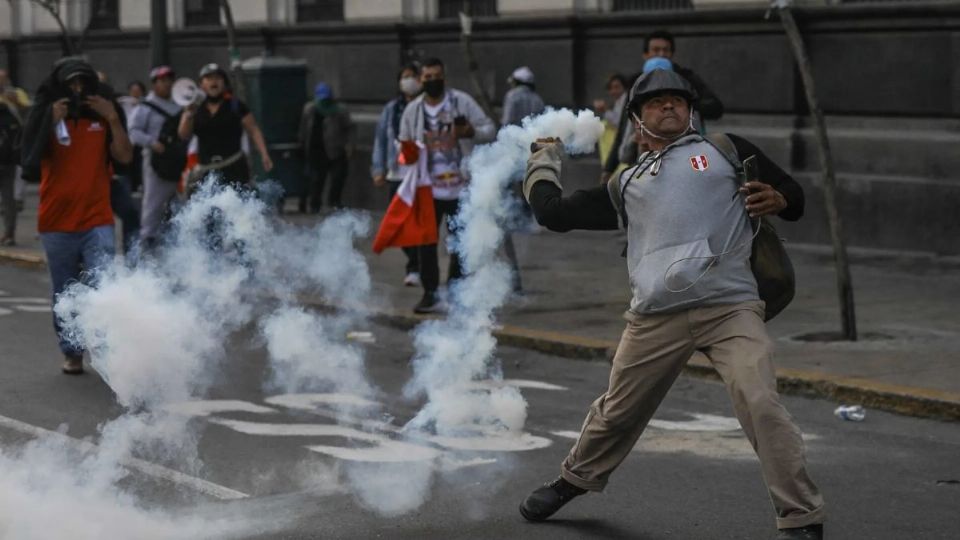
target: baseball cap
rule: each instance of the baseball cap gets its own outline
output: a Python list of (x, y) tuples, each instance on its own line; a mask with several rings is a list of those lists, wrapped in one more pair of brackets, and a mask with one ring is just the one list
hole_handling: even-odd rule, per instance
[(155, 81), (160, 78), (165, 77), (176, 78), (173, 70), (170, 66), (162, 65), (156, 67), (151, 70), (149, 76), (151, 81)]
[(511, 75), (511, 79), (519, 83), (531, 84), (535, 84), (535, 78), (534, 74), (530, 68), (526, 66), (522, 66), (515, 69)]

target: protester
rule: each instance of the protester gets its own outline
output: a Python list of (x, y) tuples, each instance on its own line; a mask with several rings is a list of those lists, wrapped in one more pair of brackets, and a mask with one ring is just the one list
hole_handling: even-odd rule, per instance
[[(52, 284), (54, 300), (73, 281), (92, 278), (97, 270), (114, 254), (113, 213), (110, 206), (110, 188), (112, 163), (130, 163), (133, 150), (125, 130), (122, 109), (112, 98), (112, 90), (99, 82), (95, 70), (85, 61), (74, 56), (57, 61), (50, 76), (41, 84), (25, 127), (22, 157), (23, 175), (29, 181), (40, 180), (40, 201), (38, 213), (38, 228), (45, 253)], [(67, 339), (55, 314), (54, 323), (65, 359), (62, 369), (67, 374), (83, 373), (83, 351)]]
[(594, 99), (594, 111), (602, 118), (604, 125), (604, 132), (599, 142), (599, 149), (601, 161), (605, 163), (614, 147), (620, 120), (626, 99), (628, 83), (626, 77), (619, 73), (614, 73), (608, 77), (606, 84), (606, 91), (612, 105), (608, 107), (607, 102), (603, 99)]
[(524, 118), (541, 114), (546, 108), (543, 100), (535, 90), (535, 75), (529, 67), (523, 66), (514, 70), (507, 82), (511, 87), (505, 95), (503, 102), (503, 109), (501, 125), (520, 125)]
[[(0, 101), (13, 106), (12, 113), (15, 108), (22, 124), (27, 115), (27, 111), (33, 104), (27, 91), (14, 85), (7, 70), (0, 68)], [(19, 165), (16, 165), (13, 183), (13, 198), (17, 212), (23, 212), (23, 192), (26, 187), (21, 170)], [(13, 231), (12, 229), (9, 242), (13, 243)]]
[[(374, 185), (379, 187), (387, 184), (390, 201), (394, 197), (402, 179), (398, 161), (400, 124), (403, 113), (408, 103), (420, 94), (419, 67), (414, 64), (404, 65), (398, 74), (398, 94), (384, 106), (376, 128), (373, 145), (371, 171)], [(419, 247), (404, 247), (403, 251), (407, 260), (403, 285), (410, 287), (417, 287), (421, 285), (418, 252)]]
[[(528, 164), (524, 190), (540, 223), (555, 231), (627, 228), (627, 262), (633, 297), (625, 317), (628, 322), (614, 357), (608, 391), (592, 404), (578, 440), (561, 466), (561, 476), (531, 493), (520, 506), (520, 513), (530, 521), (545, 520), (577, 495), (604, 489), (610, 475), (629, 453), (685, 364), (696, 350), (706, 355), (726, 385), (742, 428), (759, 457), (761, 471), (777, 514), (778, 539), (821, 539), (824, 507), (820, 491), (807, 474), (801, 433), (778, 398), (772, 358), (773, 343), (764, 325), (764, 308), (750, 264), (752, 237), (751, 217), (778, 215), (785, 220), (797, 220), (803, 215), (804, 197), (800, 186), (749, 141), (730, 135), (708, 140), (694, 130), (690, 119), (698, 96), (689, 81), (675, 72), (659, 69), (640, 76), (631, 90), (627, 111), (649, 148), (636, 165), (608, 184), (563, 197), (560, 175), (562, 145), (554, 139), (541, 139)], [(743, 184), (733, 158), (756, 156), (760, 181)]]
[[(164, 217), (172, 200), (176, 197), (181, 174), (186, 162), (186, 144), (180, 140), (177, 132), (180, 121), (181, 107), (172, 101), (170, 94), (176, 73), (168, 66), (158, 66), (150, 71), (152, 90), (134, 110), (129, 122), (129, 133), (132, 142), (142, 148), (142, 169), (143, 185), (142, 216), (140, 233), (141, 245), (145, 251), (156, 246)], [(156, 166), (164, 170), (159, 171), (155, 168), (154, 161)]]
[(26, 92), (12, 84), (6, 70), (0, 70), (0, 212), (3, 218), (3, 231), (0, 237), (0, 247), (15, 246), (16, 216), (20, 209), (17, 203), (16, 190), (18, 178), (18, 167), (23, 125), (23, 116), (30, 104), (30, 100)]
[(348, 111), (343, 105), (335, 100), (331, 87), (327, 83), (321, 82), (314, 87), (314, 99), (304, 105), (300, 126), (300, 141), (308, 171), (308, 189), (301, 195), (299, 207), (301, 212), (306, 212), (308, 201), (310, 213), (317, 213), (321, 210), (327, 178), (331, 179), (327, 201), (329, 206), (336, 208), (342, 208), (342, 194), (348, 174), (349, 161), (352, 149), (353, 124)]
[(273, 167), (263, 135), (253, 115), (245, 103), (233, 96), (229, 91), (227, 73), (216, 64), (207, 64), (199, 71), (200, 86), (206, 97), (202, 104), (187, 106), (182, 113), (178, 132), (182, 141), (190, 141), (193, 135), (197, 136), (198, 163), (191, 175), (191, 185), (195, 185), (209, 173), (217, 172), (216, 181), (240, 188), (249, 185), (252, 180), (250, 169), (242, 147), (242, 138), (246, 132), (259, 154), (264, 171), (269, 172)]
[[(704, 120), (721, 118), (724, 106), (702, 79), (692, 70), (679, 65), (673, 59), (676, 49), (674, 36), (665, 30), (656, 30), (644, 38), (644, 62), (656, 57), (664, 58), (671, 61), (673, 70), (688, 81), (700, 97), (700, 101), (694, 123), (698, 131), (704, 134), (706, 128)], [(604, 164), (604, 173), (601, 179), (605, 182), (621, 163), (632, 165), (639, 149), (638, 138), (635, 138), (631, 121), (624, 110), (620, 116), (617, 135), (610, 152)]]
[(146, 87), (143, 82), (139, 81), (133, 81), (128, 83), (127, 90), (127, 96), (131, 97), (138, 101), (143, 99), (147, 95), (147, 91)]
[[(420, 79), (424, 92), (407, 106), (401, 120), (399, 139), (403, 141), (416, 141), (425, 145), (438, 228), (446, 215), (448, 233), (455, 236), (456, 230), (452, 218), (457, 214), (459, 196), (469, 179), (465, 164), (475, 144), (492, 141), (496, 134), (495, 125), (470, 95), (462, 91), (445, 87), (445, 70), (442, 61), (436, 58), (425, 60), (421, 69)], [(415, 313), (428, 313), (443, 310), (443, 303), (437, 298), (440, 276), (437, 244), (420, 246), (419, 259), (424, 296), (414, 309)], [(451, 248), (448, 275), (448, 283), (462, 277), (461, 263), (455, 249)]]
[[(523, 66), (514, 70), (507, 82), (511, 86), (504, 98), (501, 123), (503, 126), (512, 125), (521, 125), (523, 119), (543, 113), (546, 108), (544, 101), (535, 90), (535, 75), (529, 67)], [(513, 271), (512, 277), (513, 281), (512, 286), (514, 293), (519, 294), (523, 292), (520, 268), (512, 233), (516, 231), (526, 229), (532, 222), (529, 211), (529, 206), (519, 197), (519, 181), (510, 195), (511, 203), (518, 210), (506, 226), (506, 231), (503, 242), (505, 253)]]

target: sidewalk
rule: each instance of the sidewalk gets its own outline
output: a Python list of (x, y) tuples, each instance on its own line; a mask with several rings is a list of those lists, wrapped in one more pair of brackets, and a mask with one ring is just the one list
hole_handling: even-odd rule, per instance
[[(956, 259), (850, 250), (860, 342), (809, 342), (797, 338), (812, 333), (839, 331), (840, 327), (832, 255), (822, 246), (788, 245), (797, 272), (798, 292), (795, 301), (768, 326), (777, 346), (778, 380), (782, 390), (911, 415), (960, 420), (960, 318), (955, 305), (960, 296), (960, 262)], [(525, 292), (502, 310), (497, 335), (500, 342), (568, 357), (605, 361), (610, 358), (625, 324), (621, 316), (630, 299), (620, 232), (578, 232), (561, 235), (546, 231), (515, 236)], [(370, 253), (369, 244), (358, 246), (366, 252), (374, 283), (372, 319), (410, 329), (423, 318), (414, 316), (411, 309), (423, 291), (402, 286), (404, 259), (400, 250), (390, 250), (379, 256)], [(17, 248), (0, 248), (0, 261), (43, 266), (44, 257), (36, 234), (36, 187), (27, 191), (26, 210), (18, 217)], [(692, 359), (686, 371), (695, 376), (716, 377), (714, 370), (700, 354)], [(316, 218), (291, 215), (293, 222), (308, 222)]]

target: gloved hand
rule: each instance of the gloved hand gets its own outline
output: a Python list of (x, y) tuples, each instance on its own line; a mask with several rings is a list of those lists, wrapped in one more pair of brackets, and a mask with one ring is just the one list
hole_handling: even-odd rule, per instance
[(541, 181), (548, 181), (553, 183), (562, 190), (562, 186), (560, 182), (561, 166), (562, 160), (565, 154), (562, 142), (559, 138), (548, 137), (538, 139), (531, 144), (531, 150), (532, 154), (528, 160), (526, 173), (523, 185), (524, 198), (529, 202), (531, 189), (535, 183)]

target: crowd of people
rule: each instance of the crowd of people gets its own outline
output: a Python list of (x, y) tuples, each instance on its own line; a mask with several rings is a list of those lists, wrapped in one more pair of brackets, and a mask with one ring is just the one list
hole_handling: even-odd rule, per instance
[[(133, 148), (131, 161), (108, 159), (109, 203), (122, 228), (122, 250), (133, 257), (150, 252), (161, 239), (165, 222), (178, 202), (211, 172), (225, 183), (248, 187), (253, 179), (249, 154), (254, 150), (265, 173), (274, 167), (263, 136), (249, 107), (232, 92), (229, 73), (216, 64), (205, 65), (196, 76), (203, 98), (183, 106), (172, 101), (172, 89), (177, 76), (170, 66), (155, 66), (149, 73), (149, 87), (138, 80), (128, 83), (122, 96), (114, 91), (105, 75), (87, 64), (95, 77), (72, 76), (81, 81), (80, 96), (98, 94), (114, 103), (122, 129)], [(386, 187), (392, 199), (402, 179), (399, 157), (400, 140), (417, 141), (427, 147), (436, 219), (453, 236), (460, 193), (470, 180), (464, 164), (474, 145), (491, 141), (500, 126), (519, 125), (523, 119), (543, 112), (547, 106), (536, 90), (535, 74), (527, 65), (516, 68), (509, 77), (500, 118), (493, 119), (470, 93), (446, 87), (443, 61), (433, 58), (402, 66), (397, 75), (397, 95), (384, 106), (374, 134), (370, 172), (375, 187)], [(0, 143), (0, 210), (3, 216), (2, 246), (16, 245), (16, 213), (22, 208), (24, 179), (44, 185), (40, 164), (72, 158), (56, 151), (60, 147), (47, 144), (50, 137), (38, 137), (41, 124), (52, 133), (53, 94), (68, 101), (67, 120), (99, 115), (70, 92), (66, 80), (58, 81), (64, 64), (86, 63), (79, 59), (65, 59), (59, 63), (34, 97), (12, 85), (6, 72), (0, 69), (0, 126), (15, 126), (22, 131), (23, 163), (12, 147), (6, 158)], [(301, 213), (319, 213), (323, 207), (340, 208), (356, 144), (355, 126), (345, 105), (335, 98), (332, 86), (320, 81), (303, 109), (298, 134), (304, 177), (298, 208)], [(610, 75), (605, 86), (609, 99), (594, 100), (594, 108), (607, 127), (598, 149), (603, 165), (602, 182), (634, 161), (643, 144), (627, 118), (624, 106), (627, 88), (639, 73), (630, 77), (618, 73)], [(423, 297), (413, 310), (419, 314), (445, 310), (436, 245), (406, 246), (403, 285), (423, 288)], [(644, 39), (644, 71), (657, 68), (676, 71), (689, 80), (702, 96), (696, 126), (703, 131), (703, 118), (718, 118), (723, 106), (697, 74), (672, 62), (675, 47), (672, 35), (658, 30)], [(524, 228), (510, 224), (504, 250), (514, 269), (514, 292), (522, 293), (518, 261), (510, 232)], [(446, 281), (456, 281), (462, 273), (457, 253), (451, 248)], [(92, 208), (101, 204), (94, 192), (71, 193)], [(79, 124), (56, 121), (70, 139)], [(529, 208), (516, 191), (515, 200), (530, 221)], [(110, 141), (121, 135), (104, 126)]]

